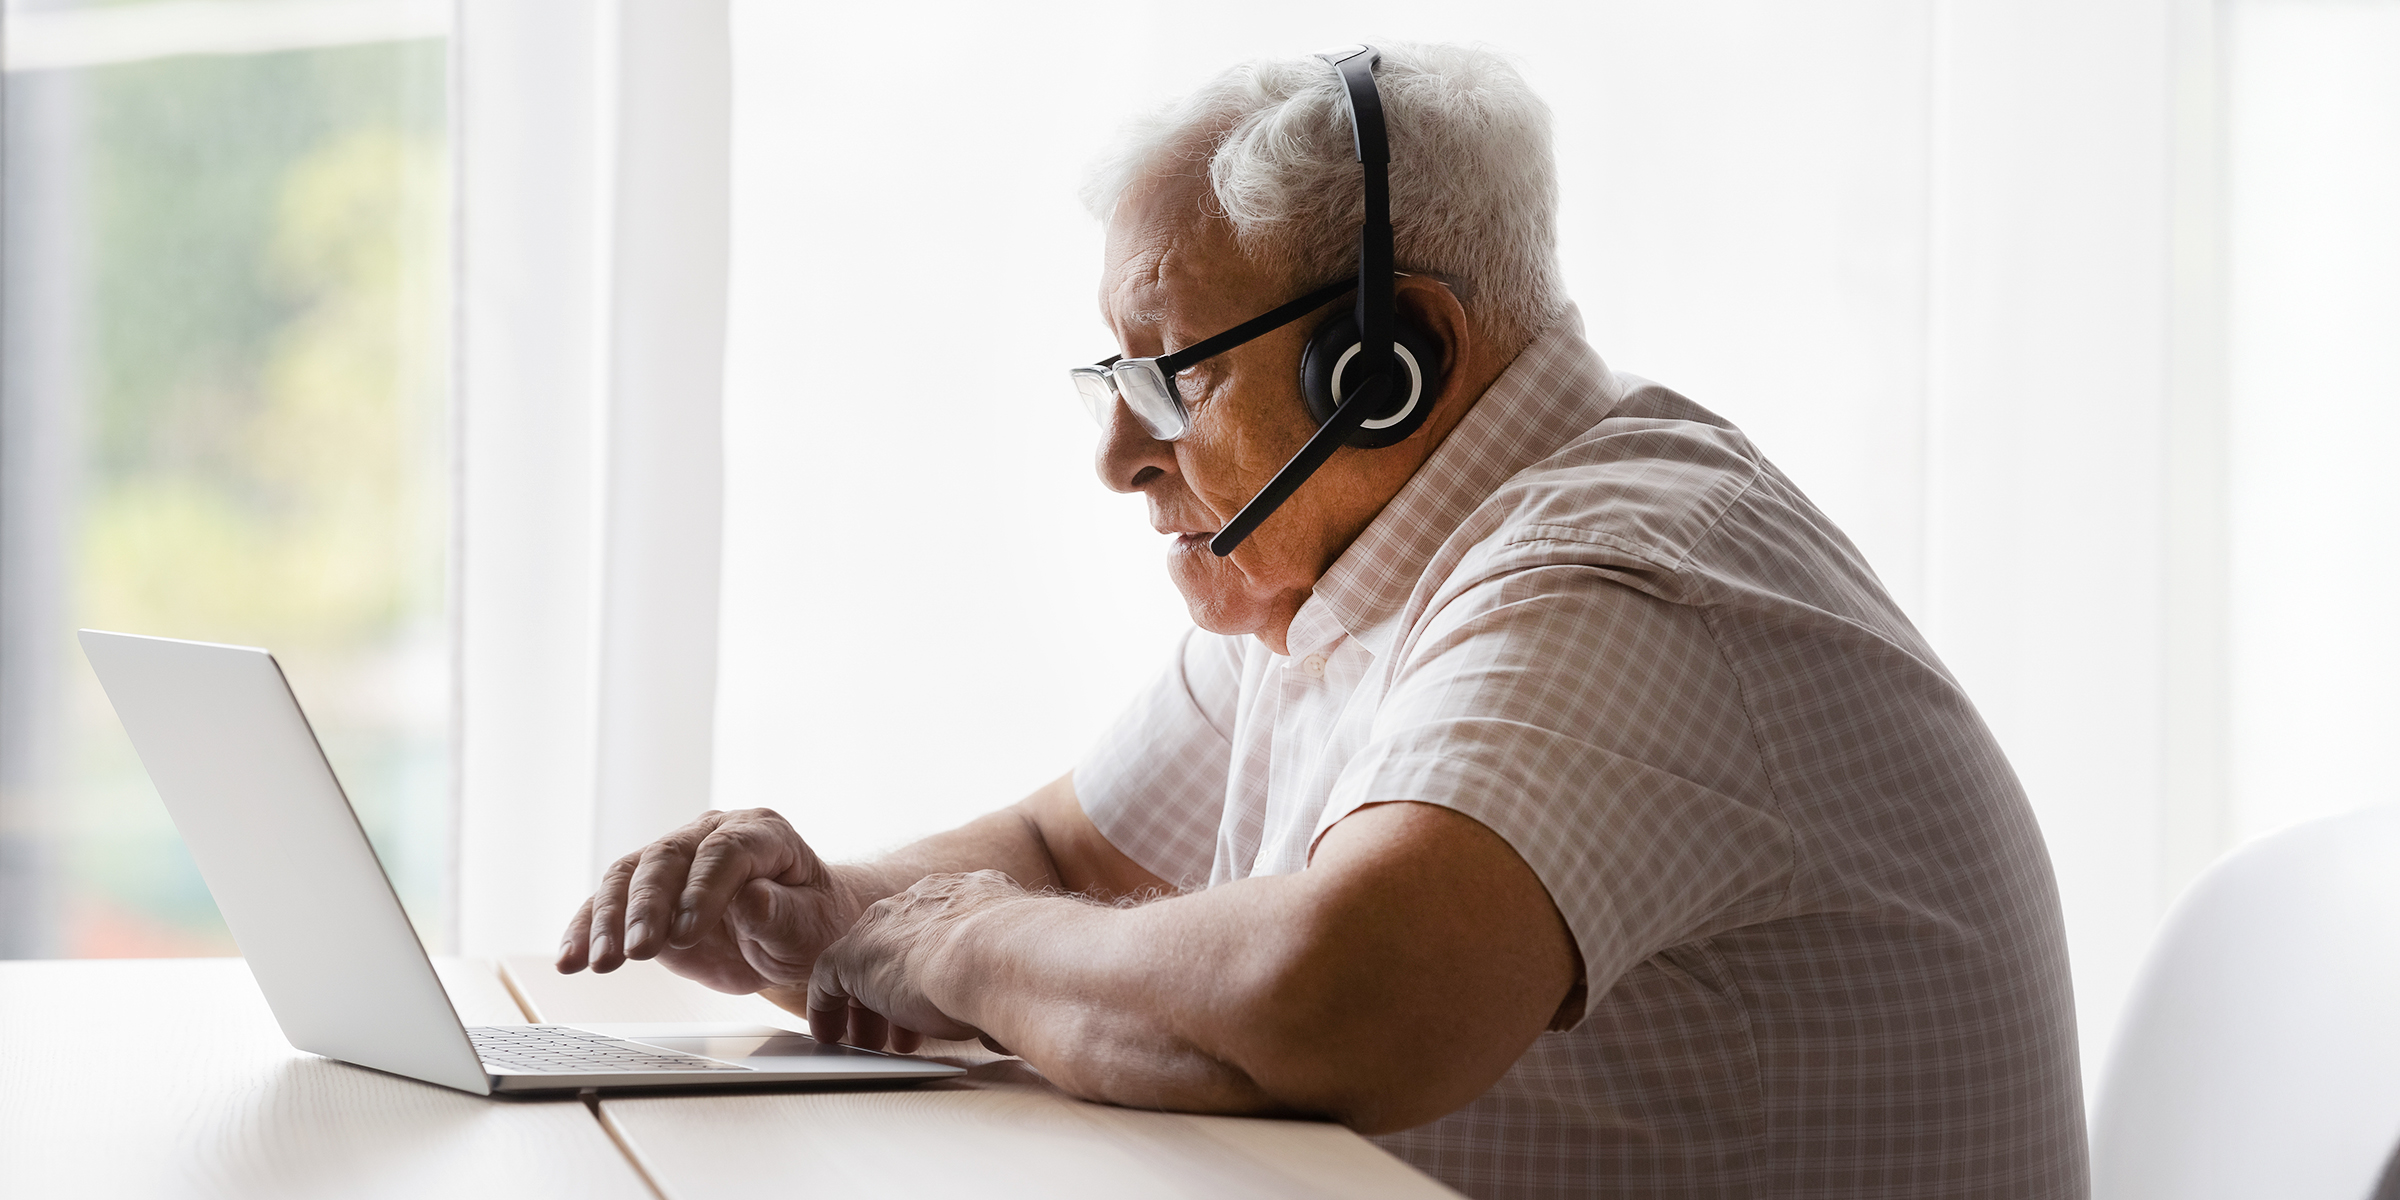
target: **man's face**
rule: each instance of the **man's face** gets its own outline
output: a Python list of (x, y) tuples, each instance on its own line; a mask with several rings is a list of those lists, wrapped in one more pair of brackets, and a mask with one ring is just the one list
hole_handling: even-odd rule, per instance
[[(1327, 566), (1349, 545), (1391, 493), (1355, 471), (1359, 451), (1343, 449), (1228, 558), (1216, 558), (1207, 544), (1315, 432), (1300, 391), (1299, 361), (1308, 335), (1322, 318), (1312, 316), (1193, 367), (1175, 380), (1191, 416), (1191, 430), (1173, 444), (1152, 439), (1120, 402), (1104, 425), (1095, 466), (1111, 489), (1144, 494), (1154, 529), (1171, 537), (1170, 571), (1197, 625), (1222, 634), (1258, 634), (1280, 651), (1285, 629)], [(1154, 178), (1127, 196), (1109, 225), (1101, 307), (1127, 356), (1156, 356), (1202, 340), (1287, 301), (1300, 285), (1261, 270), (1240, 254), (1227, 223), (1202, 216), (1206, 184), (1197, 177)]]

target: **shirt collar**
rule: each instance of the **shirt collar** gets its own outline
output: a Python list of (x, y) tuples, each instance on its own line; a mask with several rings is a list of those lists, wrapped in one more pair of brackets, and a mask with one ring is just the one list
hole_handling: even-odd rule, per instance
[(1348, 634), (1380, 659), (1390, 651), (1387, 623), (1402, 608), (1434, 554), (1470, 514), (1506, 480), (1598, 423), (1621, 400), (1621, 388), (1612, 373), (1583, 339), (1579, 313), (1571, 304), (1561, 319), (1535, 338), (1488, 388), (1421, 467), (1319, 580), (1289, 627), (1286, 646), (1295, 657), (1324, 649)]

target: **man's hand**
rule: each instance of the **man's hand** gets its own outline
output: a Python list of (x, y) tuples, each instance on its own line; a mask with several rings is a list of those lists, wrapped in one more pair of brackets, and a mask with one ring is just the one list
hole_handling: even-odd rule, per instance
[(845, 1041), (875, 1050), (884, 1046), (887, 1025), (893, 1050), (906, 1054), (918, 1048), (920, 1035), (959, 1040), (979, 1038), (997, 1053), (1009, 1052), (946, 1008), (938, 997), (966, 996), (976, 982), (967, 978), (958, 938), (973, 936), (963, 928), (974, 918), (1030, 896), (1002, 871), (983, 870), (970, 873), (933, 875), (867, 909), (841, 940), (826, 948), (818, 958), (809, 985), (807, 1008), (811, 1035), (824, 1042)]
[(596, 893), (583, 904), (567, 928), (556, 965), (562, 973), (612, 971), (628, 959), (658, 959), (670, 969), (720, 991), (742, 993), (805, 981), (820, 952), (847, 930), (858, 906), (837, 878), (780, 815), (764, 808), (711, 813), (612, 864)]
[(954, 930), (960, 919), (1001, 899), (1030, 896), (1018, 886), (1076, 891), (1101, 899), (1166, 893), (1172, 887), (1106, 842), (1081, 807), (1064, 775), (1020, 802), (874, 862), (827, 867), (779, 814), (764, 809), (710, 814), (610, 866), (599, 889), (569, 923), (556, 964), (563, 973), (613, 970), (629, 958), (657, 958), (672, 970), (724, 992), (757, 992), (789, 1010), (807, 1011), (811, 970), (871, 903), (896, 897), (851, 945), (855, 953), (829, 979), (864, 980), (868, 963), (882, 964), (882, 982), (854, 984), (925, 1027), (894, 1023), (862, 1002), (811, 1016), (820, 1030), (839, 1017), (832, 1036), (863, 1046), (914, 1050), (922, 1032), (975, 1037), (966, 1020), (936, 1019), (919, 982), (966, 977), (958, 967), (929, 968), (924, 938), (903, 936), (908, 930)]

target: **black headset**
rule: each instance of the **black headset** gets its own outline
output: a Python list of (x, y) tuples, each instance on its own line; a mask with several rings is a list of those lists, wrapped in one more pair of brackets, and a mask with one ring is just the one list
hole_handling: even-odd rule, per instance
[(1220, 557), (1228, 555), (1342, 445), (1376, 449), (1400, 443), (1425, 422), (1446, 373), (1436, 341), (1396, 313), (1393, 230), (1389, 199), (1389, 148), (1379, 91), (1372, 76), (1380, 54), (1371, 46), (1359, 45), (1316, 55), (1336, 68), (1345, 86), (1356, 154), (1364, 172), (1364, 212), (1360, 232), (1355, 306), (1335, 314), (1311, 333), (1301, 360), (1302, 394), (1319, 431), (1210, 542), (1211, 551)]
[[(1428, 385), (1438, 389), (1442, 373), (1434, 342), (1398, 316), (1395, 303), (1394, 240), (1388, 193), (1389, 148), (1380, 95), (1372, 73), (1380, 55), (1371, 47), (1359, 46), (1317, 55), (1337, 67), (1347, 90), (1357, 160), (1364, 166), (1364, 210), (1359, 239), (1357, 297), (1353, 312), (1334, 316), (1312, 333), (1302, 360), (1302, 390), (1313, 417), (1321, 426), (1335, 418), (1343, 399), (1371, 378), (1389, 373), (1389, 394), (1343, 439), (1346, 445), (1372, 449), (1396, 444), (1413, 432), (1430, 413)], [(1363, 347), (1377, 344), (1394, 345), (1400, 362), (1375, 362)], [(1361, 337), (1381, 332), (1383, 338)]]

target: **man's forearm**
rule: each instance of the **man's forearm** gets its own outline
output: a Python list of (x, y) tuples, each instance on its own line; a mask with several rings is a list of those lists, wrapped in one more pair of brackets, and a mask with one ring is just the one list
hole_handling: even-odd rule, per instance
[(945, 953), (958, 956), (929, 974), (940, 981), (934, 1001), (1039, 1067), (1058, 1085), (1079, 1096), (1137, 1107), (1220, 1113), (1335, 1115), (1336, 1098), (1315, 1088), (1311, 1063), (1290, 1052), (1289, 1033), (1313, 1014), (1286, 992), (1302, 950), (1278, 927), (1275, 912), (1299, 881), (1269, 878), (1139, 907), (1104, 905), (1069, 897), (1031, 895), (975, 914), (946, 939)]
[(999, 870), (1030, 891), (1067, 891), (1107, 900), (1168, 890), (1165, 884), (1108, 844), (1083, 814), (1073, 789), (1071, 774), (1051, 782), (1024, 799), (952, 830), (932, 835), (869, 863), (837, 865), (835, 872), (857, 896), (859, 909), (904, 890), (929, 875)]
[(1205, 1113), (1322, 1116), (1371, 1132), (1408, 1127), (1454, 1106), (1464, 1096), (1444, 1096), (1388, 1034), (1412, 1022), (1396, 1022), (1389, 996), (1409, 990), (1354, 920), (1323, 920), (1315, 882), (1301, 875), (1263, 876), (1139, 907), (1104, 906), (1069, 898), (1029, 896), (963, 920), (945, 947), (964, 957), (930, 971), (936, 1004), (1019, 1054), (1070, 1094), (1131, 1107)]
[(861, 908), (906, 889), (928, 875), (966, 873), (979, 870), (1000, 870), (1031, 891), (1059, 889), (1058, 872), (1039, 834), (1015, 804), (982, 816), (960, 827), (932, 835), (869, 862), (837, 865), (833, 869), (853, 891)]
[(944, 1037), (984, 1036), (1019, 1054), (1072, 1094), (1134, 1106), (1210, 1112), (1319, 1114), (1373, 1133), (1415, 1126), (1465, 1103), (1497, 1080), (1572, 998), (1577, 949), (1540, 881), (1506, 842), (1471, 818), (1430, 804), (1379, 804), (1343, 820), (1325, 835), (1315, 862), (1301, 873), (1257, 876), (1136, 906), (1025, 892), (997, 872), (929, 877), (869, 912), (818, 962), (809, 999), (812, 1032), (839, 1037), (844, 1012), (863, 1007), (904, 1028)]

